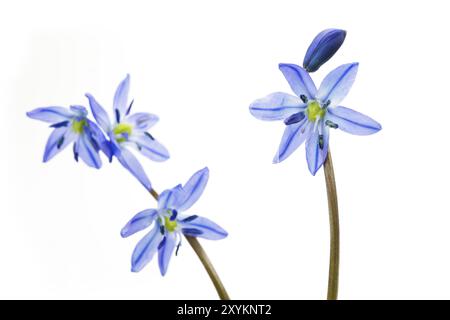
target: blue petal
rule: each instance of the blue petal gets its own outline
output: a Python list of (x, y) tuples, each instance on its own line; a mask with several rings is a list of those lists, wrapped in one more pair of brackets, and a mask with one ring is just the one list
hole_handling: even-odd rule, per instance
[(28, 117), (38, 120), (50, 123), (59, 123), (65, 121), (70, 120), (74, 115), (69, 109), (61, 107), (44, 107), (42, 108), (38, 108), (26, 113)]
[(147, 176), (142, 166), (136, 158), (131, 152), (124, 148), (119, 148), (121, 149), (115, 148), (115, 155), (119, 161), (134, 177), (138, 179), (145, 188), (150, 191), (152, 189), (150, 181)]
[(346, 35), (346, 31), (338, 29), (328, 29), (319, 33), (314, 39), (308, 49), (304, 59), (303, 65), (305, 69), (309, 72), (315, 72), (335, 54), (344, 42)]
[(74, 141), (77, 136), (70, 128), (64, 127), (61, 127), (54, 129), (48, 139), (44, 152), (43, 161), (46, 162), (53, 158), (57, 154), (70, 144), (70, 143)]
[(114, 113), (118, 113), (119, 117), (119, 118), (117, 122), (119, 122), (121, 118), (125, 116), (128, 108), (127, 102), (128, 98), (128, 94), (130, 85), (130, 77), (128, 74), (125, 79), (120, 83), (115, 93), (113, 105)]
[(328, 127), (323, 126), (322, 122), (322, 131), (319, 135), (319, 131), (317, 130), (310, 135), (306, 142), (306, 157), (308, 165), (308, 168), (312, 175), (314, 176), (321, 167), (326, 159), (328, 152), (329, 131)]
[(273, 163), (278, 163), (283, 161), (289, 157), (308, 137), (313, 126), (313, 124), (305, 117), (303, 120), (297, 123), (286, 126), (279, 148), (273, 160)]
[(253, 102), (250, 106), (250, 113), (258, 119), (263, 120), (269, 121), (276, 120), (280, 120), (284, 119), (293, 114), (304, 110), (306, 106), (299, 97), (280, 92), (276, 92), (257, 100)]
[(99, 104), (91, 94), (87, 93), (85, 96), (88, 98), (91, 110), (94, 117), (96, 121), (99, 125), (104, 131), (105, 132), (109, 132), (111, 129), (111, 125), (110, 120), (107, 113), (103, 107)]
[[(211, 240), (217, 240), (222, 239), (228, 236), (228, 234), (225, 230), (215, 223), (208, 219), (200, 216), (186, 222), (180, 221), (182, 228), (182, 232), (186, 235), (199, 237)], [(196, 230), (200, 232), (193, 232), (193, 230)]]
[(170, 156), (168, 150), (160, 143), (156, 140), (150, 135), (142, 134), (137, 135), (130, 136), (130, 140), (136, 143), (139, 151), (145, 156), (154, 161), (161, 162), (166, 161)]
[(164, 190), (160, 195), (158, 201), (158, 209), (174, 209), (177, 201), (177, 193), (171, 189), (167, 190)]
[(367, 116), (351, 109), (339, 106), (335, 108), (329, 108), (327, 114), (327, 119), (338, 125), (338, 128), (342, 130), (351, 134), (358, 135), (369, 135), (380, 131), (382, 127), (379, 123)]
[(294, 93), (299, 97), (304, 96), (309, 99), (314, 99), (317, 91), (316, 87), (313, 81), (306, 70), (299, 66), (294, 64), (288, 64), (280, 63), (279, 68), (285, 77)]
[(132, 255), (132, 267), (131, 272), (138, 272), (142, 270), (152, 259), (163, 236), (160, 232), (159, 226), (160, 225), (156, 224), (152, 229), (145, 237), (140, 240), (136, 246)]
[(89, 166), (97, 169), (101, 168), (102, 163), (99, 155), (88, 133), (84, 132), (86, 133), (80, 134), (77, 143), (77, 153), (80, 158)]
[(125, 238), (130, 236), (150, 226), (153, 222), (157, 216), (158, 212), (156, 209), (148, 209), (140, 212), (133, 217), (121, 231), (121, 236)]
[(297, 123), (301, 121), (306, 117), (304, 112), (299, 112), (290, 116), (284, 120), (284, 123), (287, 125), (289, 125)]
[(209, 168), (205, 167), (194, 174), (183, 187), (183, 196), (178, 200), (177, 207), (180, 211), (184, 211), (190, 208), (199, 198), (202, 194), (207, 184), (209, 177)]
[(321, 100), (324, 104), (325, 102), (330, 101), (329, 107), (333, 107), (338, 105), (346, 96), (350, 90), (355, 80), (358, 69), (359, 64), (357, 63), (348, 64), (342, 65), (329, 73), (322, 82), (317, 95), (317, 99)]
[(87, 120), (89, 125), (88, 133), (91, 135), (92, 139), (94, 139), (99, 146), (102, 151), (108, 158), (110, 162), (112, 161), (113, 153), (112, 146), (111, 142), (107, 140), (105, 136), (98, 126), (93, 122), (91, 120)]
[(154, 125), (159, 121), (159, 117), (153, 114), (141, 112), (137, 113), (135, 113), (125, 118), (124, 121), (132, 125), (134, 129), (139, 129), (137, 130), (145, 131), (152, 127)]
[(175, 233), (167, 233), (166, 236), (164, 245), (159, 248), (158, 253), (158, 259), (160, 271), (162, 276), (166, 274), (171, 257), (176, 246), (176, 240)]
[(71, 104), (70, 109), (76, 116), (80, 118), (84, 118), (88, 115), (88, 111), (87, 110), (84, 106), (78, 105), (72, 105)]

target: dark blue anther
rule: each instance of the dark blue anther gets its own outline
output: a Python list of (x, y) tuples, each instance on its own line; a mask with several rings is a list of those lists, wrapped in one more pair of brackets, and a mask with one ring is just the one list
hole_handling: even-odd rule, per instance
[(155, 140), (153, 136), (149, 133), (148, 132), (144, 132), (144, 134), (150, 138), (151, 140)]
[(203, 231), (193, 228), (182, 228), (183, 235), (184, 234), (190, 236), (198, 236), (204, 233), (203, 232)]
[(328, 108), (328, 107), (331, 103), (330, 99), (329, 101), (328, 99), (323, 106), (324, 109)]
[(160, 226), (160, 232), (163, 236), (165, 234), (165, 230), (164, 226)]
[(73, 149), (74, 157), (75, 161), (79, 162), (78, 161), (78, 152), (75, 150), (77, 150), (76, 143), (73, 144)]
[(120, 123), (120, 114), (118, 109), (115, 109), (115, 115), (117, 124), (118, 123)]
[(176, 249), (175, 254), (177, 257), (179, 249), (181, 245), (181, 241), (180, 241), (177, 246)]
[(197, 218), (199, 217), (197, 215), (193, 215), (191, 216), (190, 216), (182, 220), (181, 222), (190, 222), (196, 219)]
[(329, 120), (326, 120), (325, 122), (325, 126), (326, 125), (331, 128), (336, 129), (339, 127), (338, 124), (335, 123)]
[(158, 246), (158, 250), (159, 250), (165, 245), (166, 241), (166, 237), (164, 237), (161, 242), (160, 242)]
[(319, 147), (322, 151), (324, 147), (324, 142), (323, 135), (319, 135)]
[(303, 103), (307, 103), (308, 101), (308, 99), (306, 95), (302, 94), (301, 96), (300, 94), (300, 99), (301, 99)]
[(57, 145), (57, 149), (60, 149), (63, 143), (64, 143), (65, 137), (63, 136), (58, 140)]
[(177, 217), (178, 213), (177, 210), (173, 209), (172, 212), (172, 216), (170, 217), (170, 221), (174, 221)]
[(68, 121), (64, 121), (60, 122), (50, 125), (51, 128), (54, 128), (67, 127), (70, 122)]
[(301, 121), (305, 118), (305, 116), (304, 112), (298, 112), (300, 113), (296, 113), (290, 116), (286, 119), (284, 121), (285, 124), (288, 125), (289, 125), (297, 123)]
[(130, 112), (134, 102), (134, 99), (133, 99), (130, 104), (127, 110), (126, 114), (127, 116)]

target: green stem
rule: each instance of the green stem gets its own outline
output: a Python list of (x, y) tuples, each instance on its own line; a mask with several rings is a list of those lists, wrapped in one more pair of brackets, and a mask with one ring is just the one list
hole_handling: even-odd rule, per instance
[[(196, 237), (186, 236), (185, 237), (191, 246), (203, 265), (209, 276), (221, 300), (231, 300), (219, 276), (207, 255), (205, 251)], [(159, 199), (159, 195), (156, 191), (152, 189), (149, 193), (154, 197), (155, 201)]]
[(339, 226), (338, 203), (335, 179), (333, 165), (330, 150), (328, 150), (328, 155), (324, 165), (324, 170), (326, 185), (329, 211), (330, 231), (330, 261), (329, 270), (328, 287), (327, 300), (337, 300), (338, 296), (339, 268)]

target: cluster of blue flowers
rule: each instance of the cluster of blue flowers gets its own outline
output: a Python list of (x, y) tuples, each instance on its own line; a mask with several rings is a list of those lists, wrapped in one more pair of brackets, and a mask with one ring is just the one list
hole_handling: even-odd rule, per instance
[(355, 80), (359, 64), (355, 63), (344, 64), (333, 70), (325, 77), (318, 90), (311, 78), (309, 73), (316, 71), (335, 54), (345, 40), (346, 32), (338, 29), (327, 29), (317, 35), (308, 49), (304, 59), (303, 67), (294, 64), (280, 63), (279, 68), (296, 96), (281, 92), (276, 92), (255, 101), (250, 106), (250, 111), (253, 116), (259, 119), (268, 121), (283, 120), (286, 126), (281, 142), (273, 160), (274, 164), (284, 161), (302, 144), (306, 141), (306, 157), (309, 170), (312, 175), (316, 174), (327, 158), (329, 139), (329, 128), (338, 129), (354, 135), (367, 135), (375, 133), (381, 130), (381, 125), (369, 117), (358, 112), (340, 105), (341, 101), (346, 97)]
[[(283, 120), (286, 127), (279, 147), (274, 159), (275, 163), (282, 162), (306, 140), (306, 156), (309, 170), (314, 176), (326, 159), (328, 151), (329, 129), (340, 129), (351, 134), (362, 135), (373, 134), (381, 129), (381, 125), (372, 119), (358, 112), (340, 105), (354, 82), (358, 68), (358, 63), (345, 64), (335, 69), (328, 74), (317, 89), (309, 73), (316, 71), (335, 54), (344, 41), (346, 34), (344, 30), (328, 29), (317, 35), (308, 49), (304, 59), (303, 67), (293, 64), (280, 63), (279, 67), (296, 96), (278, 91), (255, 101), (250, 106), (251, 114), (261, 120)], [(103, 153), (111, 163), (114, 157), (150, 192), (154, 189), (142, 166), (131, 150), (133, 149), (153, 161), (166, 161), (169, 157), (169, 151), (147, 131), (158, 122), (158, 116), (144, 112), (130, 113), (134, 102), (129, 100), (130, 79), (128, 75), (119, 85), (114, 95), (111, 118), (92, 94), (86, 94), (95, 122), (88, 118), (88, 112), (85, 107), (76, 105), (67, 108), (56, 106), (38, 108), (27, 113), (30, 118), (50, 123), (53, 130), (46, 144), (43, 160), (47, 162), (73, 142), (74, 157), (77, 162), (80, 158), (89, 166), (99, 169), (103, 164), (99, 153)], [(207, 183), (209, 175), (208, 168), (204, 168), (193, 175), (184, 186), (178, 185), (161, 193), (157, 208), (144, 210), (135, 215), (122, 230), (121, 237), (127, 237), (146, 228), (151, 228), (137, 245), (132, 255), (132, 271), (137, 272), (150, 262), (157, 251), (159, 266), (162, 276), (166, 274), (171, 256), (178, 251), (183, 235), (213, 240), (224, 239), (228, 233), (215, 223), (203, 217), (182, 214), (199, 199)]]
[[(88, 112), (85, 107), (76, 105), (66, 108), (58, 106), (52, 106), (35, 109), (27, 113), (28, 117), (50, 123), (53, 130), (47, 142), (44, 153), (43, 161), (47, 162), (72, 142), (75, 161), (82, 159), (88, 166), (99, 169), (102, 165), (100, 154), (102, 152), (111, 162), (114, 157), (150, 192), (152, 188), (151, 182), (137, 158), (130, 150), (134, 149), (146, 157), (154, 161), (165, 161), (170, 158), (168, 150), (147, 131), (158, 122), (158, 117), (153, 114), (142, 112), (131, 113), (133, 101), (129, 102), (128, 96), (130, 85), (129, 75), (120, 83), (114, 95), (112, 115), (111, 119), (105, 110), (90, 93), (86, 94), (95, 122), (88, 118)], [(162, 275), (166, 274), (169, 262), (175, 248), (177, 252), (181, 242), (181, 234), (213, 240), (223, 239), (227, 236), (227, 232), (215, 223), (205, 218), (195, 215), (184, 215), (183, 212), (190, 208), (198, 199), (206, 186), (209, 176), (209, 168), (204, 168), (193, 175), (184, 186), (180, 185), (162, 192), (158, 200), (158, 209), (148, 209), (137, 214), (123, 229), (121, 233), (122, 237), (127, 237), (141, 230), (153, 225), (152, 229), (137, 245), (132, 256), (132, 271), (137, 272), (150, 262), (155, 252), (158, 251), (160, 271)]]

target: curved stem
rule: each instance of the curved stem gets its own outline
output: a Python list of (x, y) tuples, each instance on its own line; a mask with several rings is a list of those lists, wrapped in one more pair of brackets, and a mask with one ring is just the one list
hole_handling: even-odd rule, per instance
[[(220, 278), (205, 251), (196, 237), (185, 236), (185, 237), (202, 263), (208, 274), (221, 300), (231, 300)], [(160, 195), (153, 189), (149, 191), (153, 198), (158, 201)]]
[(328, 150), (328, 155), (324, 165), (324, 170), (326, 185), (329, 211), (330, 231), (330, 259), (329, 272), (328, 287), (327, 300), (337, 300), (338, 294), (339, 266), (339, 226), (338, 203), (335, 179), (333, 165), (330, 150)]

